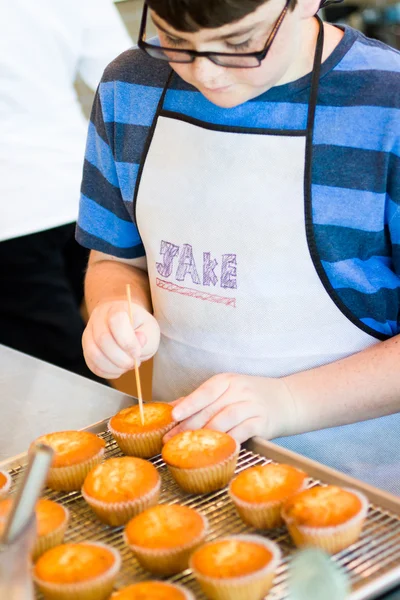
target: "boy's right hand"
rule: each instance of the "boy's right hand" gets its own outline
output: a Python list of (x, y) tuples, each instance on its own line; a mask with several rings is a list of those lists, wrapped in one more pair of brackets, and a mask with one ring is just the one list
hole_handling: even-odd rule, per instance
[(160, 340), (160, 330), (156, 319), (142, 306), (132, 303), (133, 328), (130, 320), (127, 301), (121, 300), (102, 303), (93, 310), (82, 338), (83, 353), (88, 367), (98, 376), (107, 379), (116, 379), (126, 372), (134, 368), (134, 357), (140, 363), (151, 358), (157, 351)]

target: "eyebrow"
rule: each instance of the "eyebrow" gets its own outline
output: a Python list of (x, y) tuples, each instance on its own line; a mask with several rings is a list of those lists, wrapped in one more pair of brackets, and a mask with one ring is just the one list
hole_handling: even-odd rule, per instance
[[(252, 32), (261, 22), (260, 22), (245, 28), (239, 29), (233, 32), (212, 38), (210, 38), (209, 42), (225, 40)], [(156, 27), (163, 31), (165, 33), (177, 39), (183, 39), (178, 36), (161, 25), (156, 18), (152, 17), (152, 19)]]

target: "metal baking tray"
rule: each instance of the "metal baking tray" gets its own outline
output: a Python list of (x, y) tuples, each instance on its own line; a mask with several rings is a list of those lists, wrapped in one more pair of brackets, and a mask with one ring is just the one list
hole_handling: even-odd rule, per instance
[[(330, 483), (353, 487), (367, 494), (371, 504), (360, 540), (332, 558), (348, 572), (352, 588), (350, 600), (363, 600), (375, 598), (400, 582), (400, 499), (302, 456), (281, 448), (258, 437), (243, 446), (239, 456), (236, 472), (272, 461), (295, 465), (305, 470), (311, 478), (310, 486)], [(123, 564), (117, 583), (118, 588), (140, 580), (151, 579), (151, 575), (140, 567), (130, 550), (123, 544), (122, 527), (114, 528), (102, 524), (87, 505), (79, 492), (63, 493), (46, 490), (43, 496), (61, 503), (69, 508), (72, 517), (64, 540), (70, 542), (93, 540), (109, 543), (120, 551)], [(179, 503), (198, 509), (209, 519), (211, 530), (208, 540), (214, 539), (223, 535), (255, 531), (243, 524), (229, 498), (226, 489), (202, 496), (185, 494), (174, 482), (159, 455), (150, 460), (160, 472), (163, 482), (160, 503)], [(289, 558), (296, 550), (284, 528), (261, 533), (279, 544), (283, 555), (283, 561), (278, 570), (273, 587), (268, 596), (268, 600), (284, 600), (287, 596), (286, 578)], [(106, 440), (106, 458), (123, 455), (107, 430), (107, 419), (85, 429), (97, 434)], [(0, 468), (8, 470), (16, 484), (26, 464), (26, 453), (0, 463)], [(168, 579), (182, 584), (192, 590), (198, 600), (205, 600), (189, 569), (177, 575)], [(37, 600), (42, 599), (38, 593)]]

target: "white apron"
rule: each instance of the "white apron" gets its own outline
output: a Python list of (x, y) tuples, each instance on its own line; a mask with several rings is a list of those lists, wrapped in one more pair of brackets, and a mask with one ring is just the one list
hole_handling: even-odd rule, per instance
[(319, 277), (310, 255), (305, 224), (305, 191), (310, 184), (313, 127), (323, 44), (323, 27), (321, 21), (309, 107), (307, 131), (301, 132), (273, 131), (254, 133), (241, 129), (195, 123), (163, 110), (163, 97), (158, 108), (136, 196), (136, 222), (145, 247), (155, 316), (161, 327), (161, 344), (154, 361), (153, 400), (170, 401), (188, 394), (213, 375), (225, 372), (277, 377), (335, 361), (377, 343), (376, 339), (361, 330), (345, 316), (330, 297)]

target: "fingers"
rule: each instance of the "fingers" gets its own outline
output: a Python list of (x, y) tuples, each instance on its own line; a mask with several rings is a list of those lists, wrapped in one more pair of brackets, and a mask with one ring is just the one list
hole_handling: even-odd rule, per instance
[(135, 334), (139, 344), (140, 350), (140, 356), (143, 361), (150, 359), (158, 351), (160, 340), (160, 330), (157, 322), (152, 315), (149, 314), (146, 319), (143, 325), (142, 325), (137, 329), (135, 329)]
[(83, 334), (82, 342), (85, 359), (90, 369), (99, 376), (109, 379), (115, 379), (134, 367), (134, 355), (141, 355), (137, 350), (140, 346), (129, 320), (128, 315), (119, 304), (110, 307), (104, 306), (94, 311)]
[[(178, 425), (172, 429), (165, 435), (163, 439), (163, 443), (165, 443), (171, 438), (178, 433), (179, 433), (179, 425)], [(180, 403), (182, 401), (182, 397), (178, 399), (170, 402), (168, 403), (173, 407)]]
[[(229, 390), (224, 393), (216, 400), (192, 416), (186, 419), (179, 424), (180, 431), (193, 430), (205, 427), (220, 411), (234, 402), (232, 395)], [(221, 431), (226, 431), (226, 429), (221, 429)], [(172, 414), (175, 415), (175, 409)], [(210, 428), (215, 428), (211, 426)]]
[(249, 402), (243, 401), (228, 405), (223, 409), (218, 411), (212, 419), (203, 426), (206, 428), (224, 432), (228, 432), (248, 420), (260, 416), (260, 407), (254, 402)]
[(169, 440), (179, 433), (180, 433), (183, 431), (180, 426), (182, 424), (179, 424), (168, 432), (163, 438), (163, 444), (167, 443)]
[(137, 305), (132, 305), (132, 311), (133, 327), (131, 322), (127, 302), (113, 302), (99, 306), (94, 310), (90, 318), (82, 339), (85, 359), (90, 369), (99, 376), (111, 379), (119, 377), (124, 373), (134, 368), (135, 359), (138, 364), (154, 355), (158, 348), (160, 339), (160, 332), (158, 324), (154, 317), (143, 308)]
[[(109, 331), (113, 338), (115, 343), (114, 346), (108, 346), (108, 348), (115, 353), (115, 348), (119, 349), (118, 357), (124, 355), (126, 359), (132, 361), (132, 357), (138, 358), (141, 353), (141, 345), (133, 327), (130, 321), (129, 314), (118, 305), (116, 306), (111, 306), (107, 316), (107, 320), (106, 323), (100, 322), (99, 325), (100, 328), (108, 325)], [(106, 352), (107, 356), (111, 357), (111, 355)], [(111, 342), (108, 338), (106, 342)], [(94, 340), (98, 343), (98, 339)]]
[(181, 400), (173, 410), (173, 418), (177, 421), (183, 421), (194, 415), (207, 407), (225, 393), (229, 386), (229, 377), (217, 375), (208, 380), (192, 393)]
[(248, 419), (230, 430), (226, 433), (228, 433), (241, 444), (243, 443), (252, 437), (259, 435), (261, 435), (262, 425), (260, 417), (253, 417), (255, 418)]
[(120, 377), (120, 376), (124, 373), (119, 371), (117, 372), (110, 372), (104, 371), (100, 368), (93, 362), (92, 363), (91, 359), (85, 356), (85, 360), (88, 367), (93, 373), (102, 378), (107, 380), (116, 379)]
[(178, 405), (183, 399), (183, 397), (181, 397), (176, 400), (169, 402), (170, 405), (174, 407)]
[[(117, 378), (127, 370), (132, 367), (127, 367), (118, 365), (109, 358), (106, 354), (107, 350), (103, 351), (101, 347), (96, 343), (93, 331), (93, 324), (90, 321), (84, 332), (82, 340), (83, 351), (86, 362), (89, 368), (97, 375), (104, 378), (111, 379)], [(101, 345), (106, 345), (106, 335), (102, 340)], [(133, 358), (128, 359), (132, 362), (133, 367)], [(113, 345), (115, 341), (110, 344)]]
[[(240, 443), (242, 443), (255, 435), (262, 435), (263, 431), (263, 422), (260, 416), (260, 407), (254, 402), (249, 402), (244, 401), (227, 405), (214, 416), (210, 421), (198, 428), (205, 428), (229, 433), (233, 437)], [(191, 419), (188, 419), (175, 427), (167, 433), (163, 440), (164, 443), (182, 431), (198, 429), (194, 427)]]
[(276, 387), (275, 380), (268, 381), (264, 378), (238, 375), (228, 373), (212, 377), (191, 394), (172, 403), (173, 409), (172, 415), (175, 421), (181, 421), (165, 436), (163, 441), (166, 442), (180, 432), (205, 428), (230, 433), (240, 444), (255, 435), (270, 437), (274, 430), (275, 409), (271, 414), (267, 400), (275, 397)]
[(142, 331), (140, 330), (136, 330), (135, 333), (140, 345), (142, 348), (145, 347), (145, 346), (147, 342), (147, 338), (146, 334)]
[(93, 339), (95, 345), (107, 359), (112, 364), (119, 369), (125, 371), (133, 368), (134, 364), (133, 356), (129, 356), (116, 342), (110, 331), (102, 329), (98, 323), (93, 323), (92, 327)]

